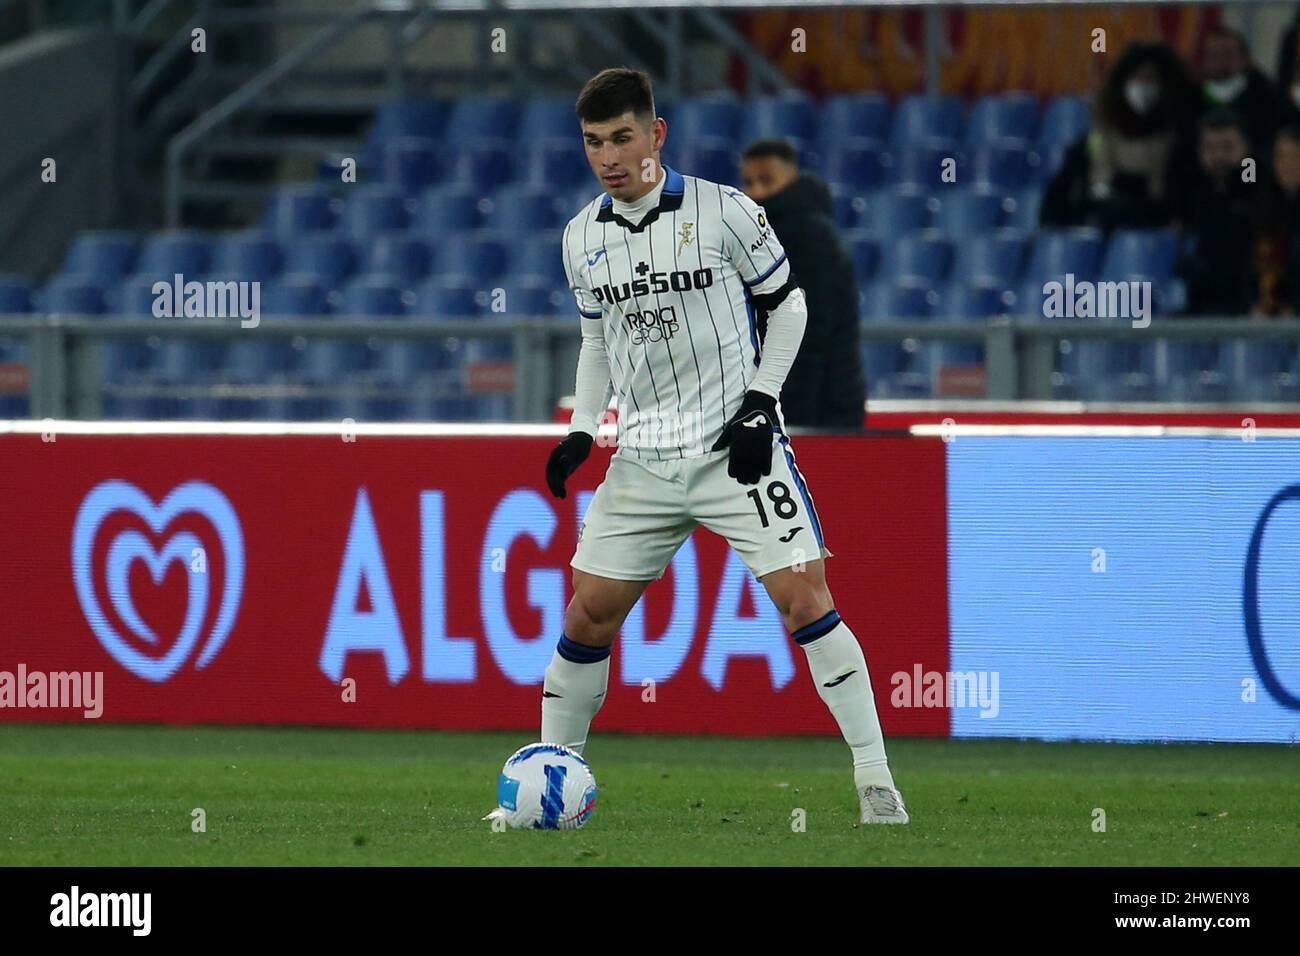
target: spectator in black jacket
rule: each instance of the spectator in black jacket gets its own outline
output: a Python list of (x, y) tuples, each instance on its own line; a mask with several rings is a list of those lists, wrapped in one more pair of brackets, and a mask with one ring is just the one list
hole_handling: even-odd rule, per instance
[(769, 139), (754, 141), (743, 153), (742, 184), (749, 197), (763, 206), (787, 254), (793, 274), (805, 294), (808, 310), (807, 326), (800, 350), (779, 397), (787, 424), (853, 430), (863, 428), (866, 388), (859, 344), (858, 290), (852, 262), (841, 245), (834, 223), (830, 191), (823, 181), (799, 170), (796, 150), (785, 140)]
[(1242, 118), (1247, 138), (1253, 148), (1265, 155), (1271, 148), (1278, 121), (1279, 97), (1277, 88), (1254, 64), (1245, 38), (1236, 30), (1220, 25), (1208, 33), (1203, 42), (1199, 65), (1200, 94), (1196, 114), (1198, 118), (1213, 109), (1230, 108)]
[(1175, 217), (1183, 228), (1189, 253), (1179, 267), (1188, 289), (1188, 315), (1244, 316), (1254, 303), (1256, 291), (1253, 246), (1254, 227), (1252, 216), (1257, 184), (1243, 181), (1243, 162), (1250, 153), (1243, 118), (1228, 109), (1209, 111), (1199, 123), (1198, 162), (1194, 175), (1175, 196)]

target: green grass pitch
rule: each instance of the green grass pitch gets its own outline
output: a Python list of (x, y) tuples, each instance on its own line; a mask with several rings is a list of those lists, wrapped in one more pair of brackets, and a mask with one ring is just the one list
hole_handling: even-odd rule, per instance
[[(1134, 745), (899, 739), (890, 742), (891, 763), (914, 820), (908, 827), (858, 827), (847, 750), (839, 739), (793, 738), (751, 740), (594, 734), (587, 751), (602, 792), (593, 820), (579, 832), (495, 832), (481, 818), (494, 804), (495, 779), (506, 756), (531, 739), (529, 734), (255, 728), (80, 726), (0, 726), (0, 865), (1091, 865), (1295, 865), (1300, 856), (1300, 747), (1234, 745)], [(198, 807), (206, 813), (206, 833), (193, 833), (191, 813)], [(1094, 809), (1105, 811), (1105, 832), (1094, 832)], [(805, 811), (806, 829), (796, 833), (797, 810)]]

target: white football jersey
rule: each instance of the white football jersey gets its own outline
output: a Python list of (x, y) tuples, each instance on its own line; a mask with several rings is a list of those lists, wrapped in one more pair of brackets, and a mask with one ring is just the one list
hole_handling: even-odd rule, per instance
[(608, 193), (596, 198), (566, 225), (562, 242), (565, 271), (584, 323), (601, 323), (619, 415), (619, 454), (662, 460), (703, 455), (713, 446), (756, 374), (760, 352), (752, 297), (780, 289), (790, 275), (785, 253), (761, 207), (736, 188), (682, 175), (668, 166), (659, 202), (635, 225), (618, 214)]

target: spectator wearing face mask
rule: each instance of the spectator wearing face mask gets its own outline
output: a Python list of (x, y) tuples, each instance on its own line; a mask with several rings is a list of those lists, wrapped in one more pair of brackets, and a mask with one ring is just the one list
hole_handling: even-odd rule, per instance
[(1104, 228), (1157, 228), (1170, 223), (1170, 187), (1176, 145), (1185, 139), (1193, 95), (1183, 63), (1171, 46), (1156, 42), (1138, 42), (1127, 46), (1095, 99), (1093, 129), (1068, 150), (1062, 168), (1048, 185), (1040, 214), (1044, 226), (1094, 225)]
[(1197, 108), (1197, 119), (1213, 109), (1229, 108), (1243, 118), (1248, 139), (1255, 149), (1264, 152), (1270, 148), (1278, 123), (1279, 92), (1273, 83), (1254, 65), (1249, 48), (1242, 34), (1231, 28), (1220, 26), (1207, 33), (1202, 45), (1198, 71), (1200, 92)]
[(1187, 286), (1189, 315), (1243, 316), (1254, 304), (1256, 284), (1253, 275), (1253, 203), (1257, 184), (1242, 181), (1242, 162), (1250, 153), (1243, 120), (1230, 110), (1218, 109), (1205, 114), (1199, 123), (1196, 171), (1175, 196), (1175, 216), (1183, 228), (1187, 253), (1178, 269)]
[(1257, 206), (1254, 249), (1258, 284), (1257, 299), (1250, 313), (1260, 316), (1300, 314), (1300, 127), (1290, 126), (1281, 128), (1275, 137), (1271, 176), (1262, 185)]

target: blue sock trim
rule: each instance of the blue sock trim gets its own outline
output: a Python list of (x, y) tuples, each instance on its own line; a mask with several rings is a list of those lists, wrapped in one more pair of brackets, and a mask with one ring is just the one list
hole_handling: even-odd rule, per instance
[(841, 621), (840, 615), (833, 609), (816, 621), (797, 630), (792, 635), (795, 642), (801, 645), (805, 645), (818, 639), (838, 625)]
[(562, 658), (573, 663), (596, 663), (610, 657), (611, 647), (598, 648), (580, 644), (568, 639), (566, 635), (562, 634), (557, 645), (557, 651)]

